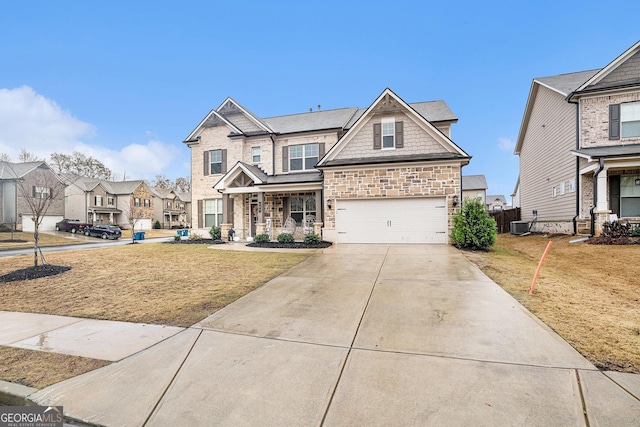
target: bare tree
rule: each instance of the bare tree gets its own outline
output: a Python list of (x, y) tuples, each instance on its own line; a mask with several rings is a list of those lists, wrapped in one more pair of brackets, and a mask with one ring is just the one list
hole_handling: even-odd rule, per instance
[(191, 191), (191, 185), (189, 177), (185, 178), (181, 177), (177, 178), (176, 177), (174, 189), (181, 192), (186, 193)]
[(7, 162), (11, 162), (10, 156), (6, 153), (0, 153), (0, 161)]
[(142, 206), (135, 206), (134, 199), (133, 197), (130, 203), (131, 204), (129, 210), (125, 214), (127, 221), (131, 228), (132, 239), (132, 243), (135, 243), (134, 235), (136, 226), (140, 221), (143, 217), (144, 210)]
[(112, 171), (108, 168), (100, 161), (90, 156), (88, 157), (82, 153), (75, 151), (71, 154), (53, 153), (50, 155), (52, 167), (59, 173), (63, 175), (67, 175), (71, 174), (88, 178), (106, 179), (109, 180), (112, 175)]
[(18, 157), (18, 161), (22, 163), (43, 161), (40, 159), (34, 154), (29, 152), (25, 149), (21, 147), (21, 151)]
[(174, 185), (172, 181), (164, 175), (156, 175), (155, 179), (152, 181), (151, 186), (152, 186), (164, 189), (173, 189)]
[(28, 173), (18, 174), (11, 164), (3, 164), (13, 170), (16, 177), (16, 189), (20, 199), (26, 209), (31, 216), (34, 226), (34, 266), (38, 266), (39, 258), (42, 264), (46, 264), (43, 254), (40, 247), (39, 234), (39, 229), (43, 219), (46, 215), (49, 209), (55, 204), (65, 203), (63, 198), (65, 186), (59, 178), (45, 162), (41, 162)]

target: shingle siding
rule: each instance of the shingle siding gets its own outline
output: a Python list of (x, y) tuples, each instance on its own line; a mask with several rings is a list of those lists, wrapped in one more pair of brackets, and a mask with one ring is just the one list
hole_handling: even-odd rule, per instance
[(408, 155), (430, 153), (441, 153), (449, 151), (438, 143), (407, 115), (402, 113), (384, 116), (384, 118), (392, 117), (395, 122), (403, 122), (404, 140), (404, 147), (393, 150), (373, 150), (373, 124), (380, 122), (382, 116), (374, 116), (365, 123), (360, 131), (349, 142), (335, 158), (336, 160), (347, 159), (378, 157), (386, 155), (390, 157), (401, 155)]
[[(563, 96), (540, 85), (536, 96), (520, 153), (521, 216), (524, 221), (531, 221), (533, 217), (532, 210), (538, 210), (538, 221), (571, 221), (575, 213), (576, 192), (569, 192), (569, 181), (575, 178), (575, 157), (570, 151), (575, 148), (575, 105), (567, 103)], [(552, 189), (555, 185), (557, 189), (557, 196), (552, 198)], [(560, 188), (563, 182), (565, 186), (565, 194), (560, 194)]]
[(640, 53), (637, 53), (620, 65), (608, 75), (596, 84), (589, 87), (589, 89), (596, 88), (603, 88), (640, 82)]

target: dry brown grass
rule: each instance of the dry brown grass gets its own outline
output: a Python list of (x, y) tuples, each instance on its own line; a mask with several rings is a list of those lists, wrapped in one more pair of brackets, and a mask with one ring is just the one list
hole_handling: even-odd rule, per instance
[[(71, 270), (60, 275), (23, 282), (0, 283), (0, 310), (40, 313), (101, 319), (185, 326), (190, 326), (305, 259), (309, 255), (277, 253), (218, 251), (203, 245), (176, 245), (156, 243), (46, 254), (49, 264), (72, 266)], [(0, 275), (31, 265), (31, 258), (24, 256), (0, 259)]]
[[(26, 242), (11, 242), (12, 237), (12, 233), (8, 232), (2, 232), (0, 235), (0, 250), (22, 249), (29, 248), (33, 248), (34, 241), (33, 238), (33, 233), (25, 232), (13, 232), (13, 239), (19, 240), (23, 240)], [(71, 234), (67, 237), (45, 233), (39, 233), (39, 239), (41, 247), (67, 245), (73, 244), (86, 243), (72, 238)]]
[[(573, 237), (563, 236), (547, 237), (535, 235), (521, 237), (505, 234), (499, 236), (496, 247), (489, 252), (464, 252), (466, 256), (533, 313), (553, 329), (593, 363), (600, 368), (640, 373), (640, 262), (640, 245), (628, 246), (604, 246), (581, 243), (569, 244)], [(549, 240), (554, 241), (541, 269), (533, 296), (528, 293), (535, 270)]]
[[(218, 251), (203, 245), (175, 245), (158, 243), (46, 254), (50, 264), (72, 266), (70, 270), (61, 275), (21, 282), (0, 283), (0, 310), (39, 313), (102, 319), (184, 326), (190, 326), (306, 259), (308, 254)], [(37, 387), (43, 387), (109, 363), (91, 359), (4, 347), (0, 347), (0, 379)], [(0, 275), (31, 265), (33, 259), (27, 255), (0, 259)]]
[(42, 388), (69, 378), (111, 364), (107, 361), (65, 355), (61, 354), (41, 352), (9, 347), (0, 346), (0, 379), (37, 388)]

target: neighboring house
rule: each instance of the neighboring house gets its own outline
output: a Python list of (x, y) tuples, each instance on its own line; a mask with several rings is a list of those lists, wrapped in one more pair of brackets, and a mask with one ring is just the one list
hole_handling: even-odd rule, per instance
[(193, 227), (202, 229), (221, 225), (223, 238), (232, 227), (239, 238), (246, 239), (265, 232), (275, 238), (286, 227), (289, 216), (298, 239), (307, 233), (321, 234), (324, 239), (340, 243), (411, 242), (446, 243), (460, 192), (461, 167), (468, 164), (470, 157), (450, 139), (450, 126), (458, 120), (443, 101), (424, 102), (408, 104), (387, 88), (367, 109), (347, 108), (267, 118), (259, 118), (230, 98), (208, 114), (184, 141), (190, 148), (192, 156), (192, 201), (194, 205)]
[(508, 209), (509, 207), (504, 195), (486, 195), (486, 203), (487, 211), (491, 212), (494, 211), (499, 211)]
[(124, 228), (131, 228), (131, 218), (135, 219), (135, 229), (147, 230), (152, 228), (152, 221), (154, 208), (152, 195), (147, 185), (142, 180), (126, 181), (110, 181), (92, 178), (75, 177), (69, 180), (65, 193), (65, 217), (72, 219), (77, 219), (96, 224), (117, 224)]
[(479, 200), (482, 204), (486, 204), (486, 191), (488, 187), (485, 175), (469, 175), (462, 177), (462, 199), (475, 199)]
[(183, 228), (191, 226), (191, 193), (183, 193), (175, 190), (156, 187), (149, 187), (153, 198), (153, 204), (154, 208), (153, 215), (153, 226), (157, 221), (162, 229)]
[(561, 75), (534, 79), (531, 88), (517, 142), (515, 152), (520, 158), (520, 199), (522, 221), (537, 220), (532, 230), (570, 233), (587, 232), (598, 235), (604, 222), (617, 217), (622, 219), (636, 222), (640, 220), (640, 41), (604, 68)]
[[(28, 197), (38, 198), (51, 197), (56, 198), (52, 202), (42, 218), (39, 231), (55, 231), (55, 223), (63, 219), (64, 211), (64, 192), (62, 188), (64, 184), (46, 162), (41, 161), (37, 162), (15, 163), (0, 161), (0, 174), (1, 224), (27, 232), (34, 231), (33, 211), (29, 206)], [(21, 189), (28, 191), (29, 195), (25, 197), (25, 193)]]
[(520, 208), (520, 177), (518, 176), (514, 190), (514, 192), (510, 195), (512, 200), (512, 207), (515, 208)]

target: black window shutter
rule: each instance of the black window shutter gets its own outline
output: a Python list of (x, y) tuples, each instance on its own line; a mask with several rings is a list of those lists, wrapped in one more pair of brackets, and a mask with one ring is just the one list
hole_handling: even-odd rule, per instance
[(36, 188), (34, 185), (32, 188), (32, 197), (35, 198), (36, 196)]
[(399, 121), (395, 123), (395, 148), (403, 148), (404, 146), (403, 121)]
[(290, 215), (289, 197), (284, 197), (282, 198), (283, 204), (283, 214), (282, 225), (284, 228), (284, 224), (286, 220)]
[(203, 216), (203, 200), (199, 200), (197, 201), (198, 217), (198, 223), (197, 228), (201, 228), (204, 227)]
[(610, 104), (609, 107), (609, 140), (620, 140), (620, 104)]
[(319, 161), (325, 154), (325, 143), (319, 143), (318, 146), (318, 153)]
[(373, 126), (373, 150), (377, 150), (381, 149), (382, 145), (381, 134), (381, 123), (374, 123)]
[(289, 168), (289, 155), (288, 157), (289, 151), (289, 147), (284, 145), (283, 149), (282, 158), (282, 168), (283, 172), (288, 172)]
[(221, 155), (222, 160), (221, 161), (221, 173), (223, 173), (223, 174), (227, 172), (227, 149), (223, 149)]
[(209, 151), (205, 151), (204, 154), (203, 162), (204, 164), (204, 176), (208, 176), (210, 172), (209, 155)]
[(49, 193), (48, 198), (53, 198), (53, 188), (49, 188)]

